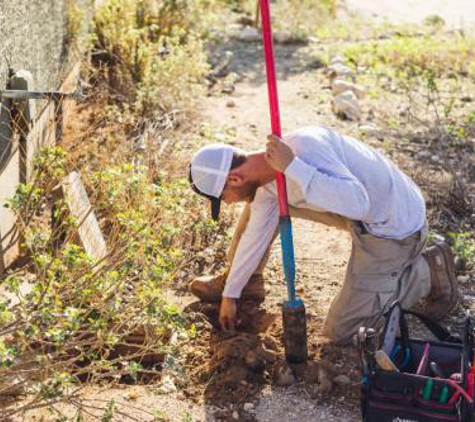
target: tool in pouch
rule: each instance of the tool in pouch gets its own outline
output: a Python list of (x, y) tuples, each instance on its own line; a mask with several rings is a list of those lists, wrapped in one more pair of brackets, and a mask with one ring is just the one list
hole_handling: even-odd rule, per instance
[[(285, 175), (278, 172), (276, 176), (279, 210), (279, 224), (283, 261), (284, 270), (288, 294), (288, 298), (283, 307), (284, 342), (286, 358), (289, 363), (304, 363), (307, 359), (307, 343), (305, 307), (303, 301), (297, 298), (295, 288), (295, 270), (294, 249), (292, 235), (292, 228), (287, 197)], [(266, 67), (270, 112), (272, 133), (278, 137), (282, 136), (281, 129), (278, 96), (274, 54), (269, 0), (260, 0), (262, 27), (262, 33), (264, 48)]]
[[(403, 310), (398, 302), (394, 302), (385, 317), (386, 323), (379, 340), (375, 340), (370, 349), (367, 343), (368, 332), (373, 329), (361, 327), (357, 337), (363, 372), (361, 407), (364, 422), (386, 422), (398, 420), (408, 420), (412, 422), (424, 422), (443, 421), (466, 422), (473, 421), (475, 417), (474, 400), (475, 396), (474, 347), (475, 343), (474, 338), (473, 320), (469, 317), (465, 320), (463, 337), (453, 335), (440, 325), (420, 314), (410, 311)], [(406, 315), (410, 315), (423, 323), (436, 340), (410, 338)], [(380, 360), (376, 359), (376, 355), (385, 356)]]

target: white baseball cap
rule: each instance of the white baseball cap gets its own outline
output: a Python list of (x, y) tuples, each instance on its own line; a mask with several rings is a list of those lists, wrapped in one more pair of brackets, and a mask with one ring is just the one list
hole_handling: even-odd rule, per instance
[(221, 200), (221, 196), (226, 183), (227, 177), (231, 168), (234, 152), (239, 150), (229, 145), (218, 143), (205, 146), (198, 151), (191, 160), (190, 167), (189, 179), (193, 189), (198, 193), (211, 201), (212, 219), (217, 220), (219, 215)]

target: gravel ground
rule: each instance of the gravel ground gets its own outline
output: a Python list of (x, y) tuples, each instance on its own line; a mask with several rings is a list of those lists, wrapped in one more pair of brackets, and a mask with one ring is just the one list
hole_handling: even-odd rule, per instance
[[(298, 388), (282, 389), (277, 389), (269, 387), (263, 391), (258, 405), (253, 413), (258, 421), (265, 422), (298, 422), (307, 421), (350, 422), (360, 420), (359, 409), (355, 409), (353, 413), (347, 411), (343, 411), (334, 405), (329, 406), (324, 403), (318, 403), (315, 399), (302, 397), (302, 393)], [(340, 400), (344, 400), (343, 396)]]

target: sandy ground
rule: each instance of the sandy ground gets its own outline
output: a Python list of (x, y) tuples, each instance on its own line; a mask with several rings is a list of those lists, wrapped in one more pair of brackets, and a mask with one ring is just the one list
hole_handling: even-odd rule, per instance
[(396, 1), (392, 0), (345, 0), (349, 10), (357, 11), (364, 16), (379, 20), (386, 20), (396, 23), (422, 23), (426, 17), (430, 16), (437, 15), (443, 18), (449, 27), (455, 27), (464, 28), (475, 25), (475, 2), (472, 0), (400, 0)]

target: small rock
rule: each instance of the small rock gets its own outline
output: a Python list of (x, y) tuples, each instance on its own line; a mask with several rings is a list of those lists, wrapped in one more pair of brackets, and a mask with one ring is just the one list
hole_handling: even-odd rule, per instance
[(360, 86), (351, 82), (339, 79), (334, 79), (331, 84), (332, 88), (332, 92), (335, 97), (345, 91), (353, 91), (357, 98), (359, 99), (363, 98), (365, 94), (365, 89)]
[(292, 39), (291, 38), (290, 34), (282, 32), (275, 32), (274, 35), (274, 41), (278, 44), (285, 44), (290, 43)]
[(326, 379), (330, 380), (334, 379), (337, 375), (335, 368), (333, 366), (326, 362), (322, 361), (323, 362), (319, 362), (318, 369), (318, 378), (319, 380)]
[(318, 385), (318, 389), (321, 394), (326, 394), (330, 392), (332, 388), (332, 383), (329, 379), (325, 378), (324, 378), (320, 380)]
[(345, 91), (334, 98), (332, 102), (332, 108), (334, 113), (339, 117), (354, 121), (361, 119), (362, 111), (360, 105), (356, 96), (353, 91)]
[(341, 374), (343, 375), (339, 375), (333, 379), (333, 383), (340, 385), (349, 385), (351, 382), (349, 378), (345, 375)]
[(130, 391), (125, 395), (125, 399), (128, 400), (134, 401), (138, 399), (139, 396), (138, 391)]
[(278, 368), (276, 380), (276, 385), (282, 387), (287, 387), (295, 383), (296, 381), (291, 368), (288, 365), (284, 364), (284, 365), (279, 368)]
[(225, 83), (222, 88), (221, 91), (223, 93), (228, 94), (232, 94), (234, 92), (235, 88), (234, 84), (230, 83)]
[(331, 58), (330, 62), (332, 65), (339, 64), (343, 65), (345, 63), (345, 59), (341, 56), (340, 55), (336, 55)]
[(465, 102), (472, 102), (473, 100), (473, 98), (469, 95), (465, 95), (460, 98), (460, 101)]
[(226, 107), (231, 108), (232, 108), (236, 107), (236, 103), (233, 101), (231, 100), (226, 103)]
[(161, 387), (158, 388), (158, 393), (161, 394), (169, 394), (173, 393), (177, 391), (177, 388), (174, 383), (171, 377), (166, 375), (163, 379)]
[(267, 349), (264, 348), (262, 354), (264, 358), (267, 362), (272, 363), (276, 362), (277, 358), (277, 354), (278, 355), (276, 351)]
[(277, 351), (279, 350), (279, 346), (277, 342), (274, 338), (270, 337), (266, 337), (263, 341), (265, 345), (266, 348), (271, 350), (273, 351)]
[(338, 63), (329, 66), (326, 71), (326, 75), (331, 79), (334, 79), (338, 77), (341, 78), (347, 78), (353, 80), (354, 80), (354, 72), (348, 67), (342, 64)]
[(221, 78), (227, 76), (229, 73), (229, 65), (231, 60), (233, 56), (233, 52), (229, 51), (224, 52), (224, 57), (221, 58), (220, 62), (216, 64), (212, 70), (211, 75), (217, 78)]
[(312, 361), (308, 363), (307, 368), (305, 372), (305, 381), (309, 384), (314, 384), (318, 382), (319, 374), (319, 366), (317, 362), (313, 361)]
[(258, 354), (253, 350), (249, 350), (246, 354), (245, 358), (245, 362), (246, 366), (255, 371), (262, 370), (265, 366), (265, 361), (258, 356)]
[(316, 43), (320, 42), (320, 39), (316, 37), (312, 36), (308, 37), (309, 44), (310, 43)]
[(232, 414), (233, 419), (238, 420), (239, 418), (239, 413), (236, 411), (235, 410)]
[(252, 403), (245, 403), (243, 407), (244, 411), (248, 412), (254, 409), (254, 404)]
[(259, 31), (255, 28), (248, 26), (247, 25), (237, 36), (237, 38), (242, 41), (247, 42), (254, 42), (261, 41), (261, 35)]
[(222, 379), (223, 383), (232, 387), (239, 385), (243, 380), (247, 380), (249, 374), (249, 370), (245, 367), (241, 365), (233, 365), (227, 369), (227, 370), (224, 374)]
[(461, 275), (457, 277), (457, 281), (461, 283), (465, 283), (469, 281), (470, 280), (470, 276), (468, 275)]

